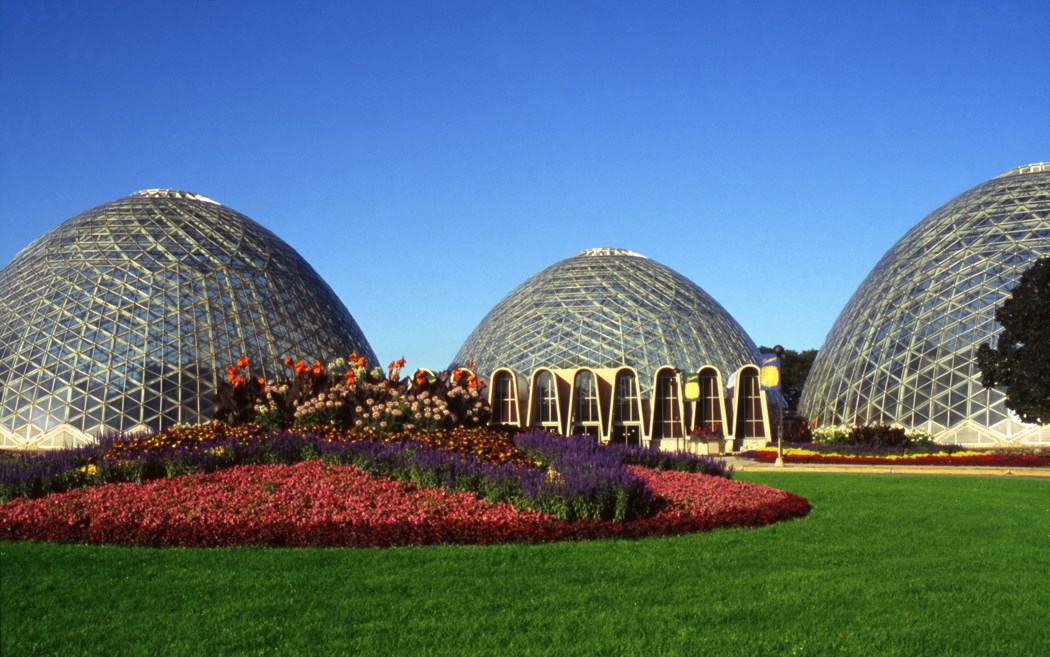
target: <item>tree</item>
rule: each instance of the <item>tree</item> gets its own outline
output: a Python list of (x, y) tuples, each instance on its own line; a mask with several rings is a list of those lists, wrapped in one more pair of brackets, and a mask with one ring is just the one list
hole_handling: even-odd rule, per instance
[(982, 373), (982, 383), (986, 388), (999, 387), (1005, 391), (1007, 407), (1015, 412), (1025, 423), (1050, 424), (1050, 257), (1042, 257), (1025, 271), (1007, 299), (996, 309), (995, 319), (1003, 328), (994, 349), (989, 343), (980, 344), (977, 355), (977, 363)]
[[(781, 391), (790, 411), (796, 411), (803, 386), (817, 353), (817, 349), (808, 349), (801, 352), (789, 349), (785, 349), (781, 358), (780, 367)], [(758, 350), (762, 353), (773, 353), (773, 348), (760, 346)]]

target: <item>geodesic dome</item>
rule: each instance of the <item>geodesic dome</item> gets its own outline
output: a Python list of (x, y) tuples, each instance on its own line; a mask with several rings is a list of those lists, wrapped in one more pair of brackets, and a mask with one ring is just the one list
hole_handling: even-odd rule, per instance
[(200, 422), (212, 419), (215, 386), (225, 367), (246, 354), (253, 362), (252, 374), (277, 376), (284, 356), (330, 359), (357, 350), (374, 363), (376, 359), (357, 323), (329, 287), (291, 247), (255, 221), (200, 195), (168, 190), (148, 190), (83, 212), (42, 235), (14, 257), (0, 272), (0, 447), (49, 447), (87, 441), (102, 431), (157, 430), (179, 422)]
[(599, 248), (580, 252), (537, 273), (506, 295), (482, 320), (455, 355), (454, 366), (475, 360), (475, 371), (488, 377), (496, 367), (507, 367), (525, 375), (540, 367), (561, 368), (634, 366), (647, 389), (657, 368), (667, 365), (689, 370), (712, 364), (728, 376), (744, 364), (757, 362), (757, 348), (749, 336), (723, 307), (692, 281), (663, 265), (637, 253), (621, 249)]
[(960, 194), (919, 222), (884, 255), (853, 295), (831, 329), (807, 379), (800, 403), (800, 412), (816, 423), (883, 423), (925, 428), (941, 442), (973, 443), (1050, 442), (1050, 428), (1022, 424), (1007, 410), (1003, 392), (983, 388), (975, 356), (980, 343), (993, 342), (1002, 329), (994, 320), (995, 309), (1006, 299), (1023, 271), (1050, 251), (1050, 163), (1016, 168)]

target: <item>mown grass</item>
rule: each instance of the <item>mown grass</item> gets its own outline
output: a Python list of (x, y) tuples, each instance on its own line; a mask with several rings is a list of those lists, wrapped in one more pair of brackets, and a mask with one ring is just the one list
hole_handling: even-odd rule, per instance
[(414, 655), (634, 655), (1050, 655), (1050, 484), (1028, 479), (797, 473), (742, 473), (739, 477), (808, 496), (814, 508), (808, 517), (759, 529), (728, 530), (666, 539), (527, 545), (386, 549), (167, 549), (0, 543), (0, 651), (4, 655), (314, 655), (381, 654)]

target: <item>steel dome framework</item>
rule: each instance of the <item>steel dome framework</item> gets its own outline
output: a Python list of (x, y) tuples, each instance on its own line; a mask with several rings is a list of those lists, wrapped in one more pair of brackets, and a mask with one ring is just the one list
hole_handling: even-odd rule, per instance
[(17, 448), (58, 446), (86, 442), (102, 431), (156, 430), (177, 423), (210, 421), (215, 387), (226, 366), (244, 354), (253, 359), (253, 373), (275, 377), (285, 356), (327, 358), (357, 351), (376, 362), (372, 349), (349, 312), (319, 276), (291, 247), (255, 221), (200, 195), (169, 190), (150, 190), (96, 207), (66, 221), (31, 243), (0, 271), (0, 446)]
[(800, 404), (801, 413), (819, 424), (840, 423), (883, 423), (926, 428), (941, 442), (969, 443), (1050, 442), (1050, 428), (1022, 424), (1007, 410), (1003, 392), (983, 388), (975, 356), (979, 344), (994, 340), (1002, 329), (994, 320), (994, 313), (1024, 272), (1038, 257), (1050, 254), (1050, 163), (1015, 168), (956, 197), (920, 221), (884, 255), (851, 298), (830, 331), (807, 379)]
[(757, 348), (745, 331), (719, 303), (689, 279), (661, 264), (636, 253), (622, 249), (602, 248), (586, 250), (540, 271), (506, 295), (481, 321), (455, 355), (454, 365), (462, 365), (474, 360), (476, 371), (487, 376), (499, 366), (527, 375), (537, 368), (619, 367), (626, 366), (636, 368), (641, 381), (649, 382), (662, 365), (691, 369), (710, 364), (727, 374), (757, 360)]

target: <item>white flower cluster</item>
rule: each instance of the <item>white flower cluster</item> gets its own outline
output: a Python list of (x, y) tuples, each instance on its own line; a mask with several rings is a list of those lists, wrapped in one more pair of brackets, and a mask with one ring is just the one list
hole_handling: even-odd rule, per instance
[(267, 382), (262, 394), (263, 400), (255, 405), (254, 409), (257, 415), (264, 415), (270, 413), (276, 413), (279, 407), (276, 401), (277, 396), (283, 397), (287, 392), (289, 388), (288, 384), (275, 385), (273, 382)]
[(843, 424), (837, 425), (828, 425), (822, 426), (814, 430), (812, 434), (814, 442), (827, 444), (831, 444), (844, 441), (848, 438), (853, 428), (851, 425)]
[(345, 401), (342, 397), (334, 394), (321, 393), (316, 397), (308, 400), (296, 408), (294, 414), (297, 420), (309, 414), (318, 412), (327, 409), (339, 409), (344, 405)]
[[(837, 425), (826, 425), (813, 430), (812, 436), (814, 442), (826, 444), (832, 444), (845, 441), (849, 436), (854, 428), (854, 425), (842, 424)], [(926, 443), (934, 441), (931, 433), (923, 428), (909, 428), (894, 424), (893, 427), (898, 427), (904, 430), (907, 437), (914, 442), (919, 443)]]
[(371, 397), (366, 398), (365, 405), (358, 405), (355, 409), (355, 426), (360, 427), (369, 426), (383, 430), (402, 428), (408, 430), (416, 428), (434, 428), (454, 422), (455, 418), (445, 401), (424, 391), (417, 395), (411, 394), (405, 395), (397, 389), (390, 389), (387, 401), (378, 401)]
[(933, 435), (927, 430), (918, 426), (917, 428), (905, 428), (906, 436), (914, 442), (917, 443), (933, 443)]
[(473, 388), (467, 388), (456, 386), (451, 389), (448, 393), (449, 397), (459, 402), (465, 407), (464, 414), (464, 420), (474, 424), (480, 423), (482, 414), (484, 409), (482, 400), (477, 389)]

